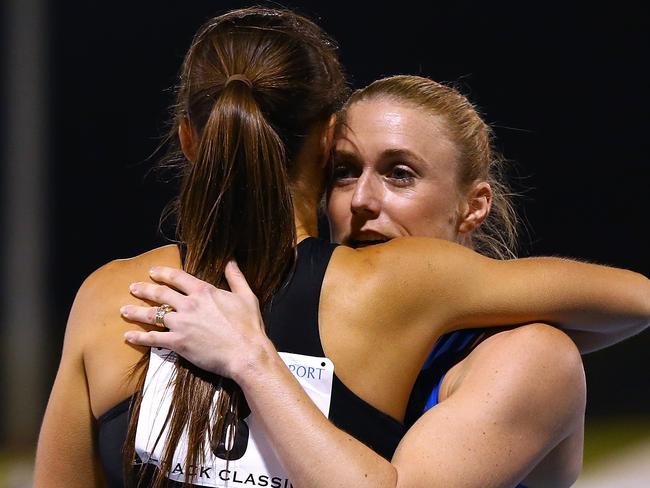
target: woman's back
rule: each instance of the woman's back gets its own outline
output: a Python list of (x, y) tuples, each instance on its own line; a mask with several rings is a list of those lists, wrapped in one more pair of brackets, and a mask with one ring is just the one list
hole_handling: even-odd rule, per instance
[[(379, 409), (400, 420), (413, 381), (428, 351), (427, 343), (436, 340), (435, 316), (431, 318), (431, 333), (426, 340), (412, 341), (396, 341), (405, 322), (382, 323), (381, 309), (371, 306), (376, 300), (368, 289), (377, 286), (372, 277), (363, 282), (363, 278), (346, 268), (350, 263), (352, 250), (339, 246), (334, 252), (326, 272), (320, 301), (319, 316), (320, 338), (326, 355), (334, 361), (337, 375), (358, 395)], [(89, 401), (94, 418), (99, 418), (111, 408), (133, 394), (137, 386), (137, 377), (129, 374), (148, 349), (131, 345), (124, 341), (123, 333), (141, 324), (125, 320), (118, 311), (126, 304), (149, 305), (129, 294), (129, 286), (136, 282), (150, 282), (149, 269), (154, 266), (181, 268), (181, 258), (178, 245), (167, 245), (132, 258), (113, 261), (94, 272), (83, 284), (76, 299), (67, 333), (74, 335), (83, 359), (83, 369), (87, 378)], [(413, 350), (413, 344), (417, 344), (418, 351)], [(156, 330), (153, 325), (145, 330)]]
[[(324, 355), (321, 338), (331, 344), (336, 357), (338, 343), (347, 345), (340, 357), (346, 357), (350, 368), (336, 366), (335, 374), (347, 378), (342, 384), (335, 375), (332, 395), (331, 420), (390, 459), (405, 430), (384, 405), (402, 407), (397, 396), (391, 395), (400, 385), (391, 378), (385, 378), (380, 393), (391, 402), (373, 406), (370, 398), (358, 395), (361, 385), (370, 380), (377, 384), (377, 369), (359, 368), (354, 358), (345, 356), (370, 357), (377, 365), (393, 361), (392, 354), (395, 348), (382, 343), (383, 336), (367, 342), (367, 334), (340, 337), (354, 329), (369, 330), (368, 323), (378, 323), (371, 310), (359, 316), (359, 301), (352, 301), (337, 310), (342, 315), (328, 316), (331, 326), (319, 336), (319, 321), (323, 314), (318, 305), (323, 274), (337, 274), (339, 265), (327, 266), (333, 246), (318, 239), (305, 239), (299, 246), (297, 267), (290, 280), (271, 303), (269, 319), (270, 328), (269, 335), (280, 351), (319, 356)], [(130, 259), (114, 261), (96, 271), (82, 286), (75, 305), (74, 318), (68, 332), (81, 346), (82, 366), (88, 387), (88, 398), (99, 435), (98, 447), (107, 476), (117, 487), (121, 478), (121, 454), (126, 435), (130, 404), (138, 385), (131, 373), (148, 349), (131, 346), (123, 340), (124, 331), (133, 329), (134, 324), (123, 319), (118, 311), (125, 304), (145, 304), (128, 293), (129, 285), (134, 282), (148, 281), (148, 271), (153, 266), (181, 267), (181, 258), (178, 247), (171, 244)], [(349, 285), (340, 281), (320, 301), (331, 304), (353, 295)], [(408, 361), (402, 361), (403, 370), (418, 369), (417, 359), (411, 354)], [(287, 316), (286, 310), (292, 310), (291, 318)], [(372, 347), (379, 348), (373, 354)]]
[[(377, 408), (401, 421), (412, 385), (433, 344), (442, 334), (457, 328), (495, 325), (547, 319), (554, 322), (566, 322), (572, 312), (564, 312), (562, 303), (582, 303), (591, 307), (609, 302), (606, 292), (629, 295), (627, 300), (644, 301), (645, 278), (624, 270), (608, 270), (599, 266), (551, 258), (502, 261), (486, 258), (461, 246), (441, 240), (425, 238), (400, 238), (385, 244), (356, 250), (339, 245), (333, 253), (323, 281), (319, 310), (320, 339), (325, 353), (335, 364), (339, 377), (353, 391)], [(148, 271), (153, 265), (180, 267), (181, 259), (177, 246), (165, 246), (131, 259), (114, 261), (93, 274), (82, 287), (71, 317), (76, 322), (82, 313), (87, 324), (75, 324), (71, 327), (82, 339), (93, 414), (97, 416), (132, 393), (135, 385), (121, 386), (127, 378), (125, 374), (138, 360), (144, 352), (124, 342), (123, 333), (135, 325), (119, 317), (119, 307), (129, 303), (141, 303), (128, 293), (129, 284), (138, 281), (150, 281)], [(575, 288), (573, 280), (591, 282), (594, 294)], [(590, 312), (576, 311), (574, 324), (590, 321)], [(605, 315), (623, 313), (626, 303), (615, 304)], [(620, 291), (604, 285), (620, 276)], [(106, 371), (106, 364), (121, 365), (115, 373)], [(561, 270), (567, 282), (558, 279), (554, 269)], [(118, 392), (105, 396), (106, 385)], [(638, 287), (622, 286), (638, 280)]]
[(181, 268), (180, 254), (176, 245), (166, 245), (129, 259), (116, 260), (99, 269), (89, 277), (83, 285), (76, 300), (74, 313), (83, 317), (84, 323), (69, 325), (68, 328), (80, 328), (79, 335), (83, 336), (83, 365), (87, 377), (89, 400), (93, 416), (97, 419), (112, 407), (129, 397), (136, 391), (138, 377), (129, 374), (144, 354), (148, 353), (148, 349), (131, 345), (124, 341), (123, 333), (141, 325), (125, 320), (119, 313), (121, 306), (128, 304), (146, 305), (143, 301), (136, 298), (129, 293), (129, 287), (133, 282), (150, 281), (149, 268), (159, 265)]
[[(361, 277), (344, 268), (351, 263), (343, 256), (352, 252), (349, 248), (340, 247), (335, 250), (325, 275), (319, 313), (320, 336), (326, 355), (334, 361), (337, 374), (348, 387), (374, 406), (399, 420), (409, 394), (411, 386), (422, 362), (418, 357), (425, 356), (430, 348), (426, 344), (437, 339), (433, 331), (427, 340), (413, 341), (421, 351), (415, 352), (408, 343), (395, 341), (402, 327), (400, 323), (383, 324), (372, 305), (374, 299), (364, 289)], [(148, 349), (131, 345), (123, 340), (123, 333), (141, 325), (124, 319), (119, 312), (121, 306), (129, 304), (146, 305), (129, 293), (129, 286), (136, 282), (150, 282), (149, 269), (154, 266), (181, 268), (181, 258), (178, 245), (167, 245), (132, 258), (116, 260), (97, 270), (83, 284), (75, 303), (68, 328), (81, 348), (91, 410), (94, 417), (98, 418), (111, 408), (135, 393), (138, 378), (129, 374)], [(369, 280), (368, 287), (377, 286)], [(153, 325), (147, 330), (156, 330)], [(400, 364), (399, 368), (390, 365)]]

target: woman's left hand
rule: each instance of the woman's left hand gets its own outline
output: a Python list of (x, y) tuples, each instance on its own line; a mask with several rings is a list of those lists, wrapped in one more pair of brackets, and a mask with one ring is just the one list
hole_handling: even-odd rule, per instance
[[(268, 343), (258, 301), (235, 262), (231, 261), (226, 265), (225, 276), (232, 291), (223, 290), (196, 278), (180, 269), (165, 267), (153, 267), (150, 272), (151, 278), (159, 284), (140, 282), (130, 285), (131, 294), (141, 299), (170, 306), (174, 309), (164, 315), (164, 325), (169, 331), (127, 331), (124, 338), (131, 343), (144, 346), (167, 348), (174, 351), (201, 369), (235, 379), (238, 373), (263, 352), (264, 346)], [(127, 320), (154, 325), (157, 307), (126, 305), (119, 310)]]

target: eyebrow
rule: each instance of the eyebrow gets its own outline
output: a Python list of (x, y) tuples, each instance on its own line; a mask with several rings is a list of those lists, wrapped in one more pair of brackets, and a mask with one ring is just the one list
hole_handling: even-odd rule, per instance
[(426, 162), (425, 160), (415, 153), (407, 149), (401, 148), (391, 148), (383, 151), (381, 155), (383, 157), (406, 157), (412, 159), (421, 164), (425, 164)]
[(335, 158), (342, 158), (352, 160), (358, 160), (359, 158), (356, 152), (351, 151), (347, 150), (338, 149), (334, 148), (332, 152), (332, 156)]
[[(416, 161), (423, 164), (427, 162), (425, 160), (415, 153), (407, 149), (399, 148), (391, 148), (384, 150), (381, 154), (381, 158), (394, 157), (407, 157)], [(358, 160), (359, 158), (356, 152), (343, 149), (333, 149), (333, 157), (344, 158), (354, 160)]]

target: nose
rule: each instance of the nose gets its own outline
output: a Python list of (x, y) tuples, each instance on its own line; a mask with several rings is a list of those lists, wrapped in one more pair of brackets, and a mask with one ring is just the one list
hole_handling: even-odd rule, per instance
[(368, 219), (372, 219), (377, 218), (381, 210), (381, 201), (383, 189), (381, 184), (373, 175), (363, 174), (357, 179), (351, 203), (351, 210), (352, 214)]

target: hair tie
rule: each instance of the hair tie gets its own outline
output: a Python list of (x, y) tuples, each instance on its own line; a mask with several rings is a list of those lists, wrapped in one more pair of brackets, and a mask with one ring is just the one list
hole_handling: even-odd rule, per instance
[(226, 86), (233, 81), (240, 81), (246, 84), (249, 88), (253, 89), (253, 85), (251, 81), (246, 75), (242, 74), (235, 74), (228, 77), (224, 85), (225, 86)]

